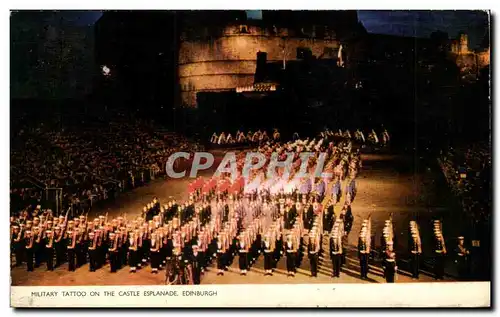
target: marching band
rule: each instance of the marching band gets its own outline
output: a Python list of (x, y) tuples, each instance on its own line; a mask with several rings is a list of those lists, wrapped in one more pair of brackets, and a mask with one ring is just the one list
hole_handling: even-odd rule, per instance
[[(268, 158), (274, 153), (281, 155), (286, 151), (295, 153), (292, 175), (297, 174), (301, 166), (300, 153), (304, 151), (327, 152), (326, 171), (331, 172), (331, 178), (313, 177), (283, 179), (283, 170), (278, 169), (278, 177), (266, 178), (263, 172), (253, 172), (247, 180), (242, 177), (232, 181), (224, 175), (206, 180), (198, 178), (188, 186), (189, 198), (184, 204), (172, 200), (162, 206), (157, 198), (145, 206), (137, 218), (127, 218), (126, 214), (110, 220), (106, 213), (89, 222), (87, 214), (71, 219), (66, 215), (55, 216), (50, 210), (42, 212), (37, 205), (37, 215), (31, 219), (24, 217), (12, 219), (11, 238), (16, 265), (26, 263), (28, 272), (45, 262), (49, 271), (67, 262), (69, 271), (74, 271), (88, 262), (91, 273), (101, 269), (107, 262), (112, 273), (128, 265), (131, 274), (149, 265), (153, 274), (175, 262), (174, 267), (190, 269), (187, 279), (190, 283), (199, 284), (205, 271), (215, 261), (218, 275), (223, 275), (237, 256), (240, 275), (246, 275), (262, 254), (264, 261), (264, 275), (273, 275), (281, 258), (285, 258), (287, 276), (294, 277), (305, 255), (309, 258), (311, 277), (317, 277), (323, 253), (329, 254), (333, 269), (332, 276), (339, 279), (342, 266), (346, 264), (347, 239), (354, 221), (351, 206), (356, 196), (356, 177), (361, 166), (360, 152), (353, 149), (351, 140), (334, 143), (328, 133), (318, 139), (299, 139), (289, 143), (271, 142), (258, 146), (257, 150)], [(397, 269), (394, 249), (395, 239), (392, 218), (385, 223), (381, 240), (384, 274), (388, 283), (394, 282)], [(371, 217), (362, 221), (358, 244), (358, 252), (361, 279), (368, 278), (370, 255), (374, 248)], [(415, 221), (410, 221), (410, 248), (413, 278), (418, 278), (419, 260), (422, 250), (419, 229)], [(441, 222), (435, 221), (434, 228), (436, 243), (436, 279), (444, 276), (443, 262), (446, 249), (441, 231)], [(246, 186), (256, 180), (261, 180), (254, 189)], [(238, 157), (238, 166), (241, 171), (243, 158)], [(319, 159), (313, 156), (308, 169)], [(358, 130), (354, 136), (365, 138)], [(274, 137), (279, 139), (279, 132), (275, 131)], [(344, 193), (345, 203), (339, 203)], [(342, 181), (348, 185), (343, 190)]]
[(396, 276), (397, 269), (396, 262), (396, 255), (394, 251), (395, 239), (393, 225), (392, 214), (389, 220), (385, 220), (385, 225), (383, 229), (382, 242), (383, 262), (384, 274), (387, 283), (394, 283)]

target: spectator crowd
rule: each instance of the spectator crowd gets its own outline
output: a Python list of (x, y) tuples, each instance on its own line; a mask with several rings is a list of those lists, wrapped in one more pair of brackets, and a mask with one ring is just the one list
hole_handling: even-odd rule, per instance
[[(162, 131), (151, 122), (128, 118), (122, 115), (116, 115), (112, 119), (101, 117), (87, 117), (77, 120), (63, 120), (59, 118), (49, 123), (45, 122), (37, 125), (25, 124), (12, 133), (11, 142), (11, 192), (12, 212), (16, 213), (21, 209), (39, 204), (44, 199), (51, 200), (60, 199), (59, 210), (70, 207), (81, 213), (97, 201), (113, 198), (119, 192), (136, 187), (148, 182), (164, 172), (166, 160), (171, 153), (179, 151), (191, 152), (197, 150), (197, 146), (184, 137), (174, 133)], [(62, 197), (57, 198), (51, 189), (62, 188)]]
[(488, 145), (479, 143), (471, 146), (454, 148), (450, 147), (448, 151), (442, 154), (438, 161), (446, 179), (453, 193), (461, 200), (464, 210), (471, 213), (477, 219), (483, 221), (489, 220), (491, 207), (491, 167), (492, 163), (491, 158), (491, 151)]

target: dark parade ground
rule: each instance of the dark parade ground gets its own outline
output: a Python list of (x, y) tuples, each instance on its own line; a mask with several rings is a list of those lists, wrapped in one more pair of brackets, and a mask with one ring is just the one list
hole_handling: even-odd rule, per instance
[[(352, 205), (354, 220), (352, 231), (349, 235), (347, 266), (343, 268), (339, 279), (332, 279), (331, 259), (325, 257), (320, 260), (319, 274), (317, 278), (310, 277), (309, 260), (305, 257), (296, 277), (286, 277), (285, 259), (281, 259), (273, 276), (265, 276), (262, 255), (252, 267), (247, 276), (240, 276), (236, 257), (228, 271), (222, 276), (217, 276), (214, 264), (201, 280), (201, 284), (242, 284), (253, 283), (257, 284), (296, 283), (378, 283), (385, 282), (379, 259), (371, 260), (368, 280), (361, 280), (359, 273), (359, 261), (357, 257), (357, 243), (362, 220), (372, 214), (372, 230), (375, 234), (375, 242), (378, 249), (384, 223), (393, 214), (394, 228), (397, 239), (396, 251), (399, 271), (396, 282), (413, 282), (406, 263), (407, 256), (408, 225), (410, 220), (416, 219), (421, 228), (424, 265), (421, 265), (420, 282), (433, 282), (431, 258), (433, 254), (432, 237), (432, 218), (439, 217), (443, 222), (443, 230), (450, 258), (456, 243), (456, 237), (461, 234), (460, 227), (453, 224), (457, 217), (448, 206), (448, 199), (442, 195), (443, 189), (437, 187), (437, 180), (441, 176), (439, 170), (422, 166), (418, 157), (407, 155), (380, 154), (363, 154), (363, 167), (357, 179), (358, 193)], [(26, 272), (26, 267), (14, 268), (11, 273), (12, 286), (74, 285), (164, 285), (164, 270), (156, 275), (151, 273), (151, 268), (147, 266), (135, 274), (130, 274), (128, 269), (122, 269), (113, 274), (109, 272), (109, 264), (95, 272), (89, 272), (88, 265), (78, 268), (76, 272), (68, 272), (67, 263), (52, 272), (46, 270), (44, 265), (33, 272)], [(96, 215), (108, 213), (110, 218), (126, 213), (129, 219), (139, 214), (143, 206), (156, 196), (162, 204), (174, 197), (178, 202), (187, 198), (186, 187), (190, 179), (172, 180), (159, 179), (150, 184), (119, 196), (115, 202), (94, 208), (89, 216), (89, 221)], [(448, 259), (445, 281), (451, 281), (456, 273), (451, 259)]]

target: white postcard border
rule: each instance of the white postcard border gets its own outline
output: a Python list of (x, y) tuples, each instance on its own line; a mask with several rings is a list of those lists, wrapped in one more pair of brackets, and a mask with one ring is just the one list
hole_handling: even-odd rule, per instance
[(308, 307), (327, 308), (342, 307), (346, 308), (377, 307), (491, 307), (491, 286), (490, 282), (451, 282), (445, 283), (358, 284), (309, 284), (295, 285), (291, 284), (269, 285), (256, 284), (177, 286), (77, 286), (73, 287), (41, 286), (11, 286), (11, 306), (18, 308), (55, 307), (119, 307), (194, 308), (231, 307), (235, 308), (254, 307)]

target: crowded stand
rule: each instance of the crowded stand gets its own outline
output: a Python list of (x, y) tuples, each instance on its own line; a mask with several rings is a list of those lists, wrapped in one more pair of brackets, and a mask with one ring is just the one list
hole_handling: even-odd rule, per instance
[[(267, 167), (274, 153), (294, 152), (294, 168), (290, 178), (284, 177), (284, 168), (277, 168), (277, 175), (266, 176), (265, 171), (256, 171), (245, 177), (242, 165), (243, 156), (238, 158), (240, 176), (235, 180), (224, 174), (208, 179), (197, 178), (188, 186), (189, 200), (184, 202), (171, 201), (162, 206), (156, 198), (145, 207), (141, 215), (127, 219), (126, 215), (112, 219), (103, 214), (91, 222), (86, 213), (72, 218), (67, 212), (58, 216), (49, 210), (44, 210), (37, 206), (32, 218), (24, 214), (12, 217), (12, 251), (15, 256), (15, 264), (19, 266), (25, 263), (28, 271), (37, 270), (44, 262), (49, 271), (67, 262), (70, 272), (89, 262), (89, 270), (94, 271), (109, 263), (109, 271), (114, 272), (127, 265), (131, 274), (150, 264), (152, 273), (157, 273), (159, 269), (166, 268), (166, 282), (170, 284), (200, 283), (200, 277), (212, 260), (216, 263), (218, 274), (223, 275), (237, 255), (241, 274), (245, 275), (261, 253), (265, 258), (267, 275), (271, 275), (280, 257), (285, 256), (289, 275), (293, 276), (302, 259), (307, 256), (311, 260), (313, 277), (317, 275), (317, 263), (323, 247), (323, 236), (332, 229), (336, 217), (334, 208), (338, 208), (338, 216), (345, 221), (348, 233), (353, 221), (350, 205), (356, 196), (355, 174), (361, 164), (359, 152), (351, 150), (346, 141), (336, 144), (325, 139), (307, 139), (284, 143), (276, 142), (258, 146), (254, 151), (265, 154)], [(332, 173), (331, 178), (315, 177), (295, 177), (302, 165), (298, 154), (307, 149), (316, 149), (315, 156), (305, 164), (307, 171), (314, 167), (320, 152), (327, 153), (326, 170)], [(339, 201), (343, 193), (346, 198), (343, 204)], [(341, 183), (344, 179), (347, 183), (344, 191)]]
[(484, 144), (476, 144), (468, 147), (458, 147), (456, 148), (450, 147), (448, 151), (440, 156), (438, 161), (446, 180), (452, 191), (460, 200), (465, 211), (474, 216), (479, 220), (488, 220), (490, 216), (491, 204), (490, 192), (491, 188), (491, 152), (488, 146)]
[[(241, 276), (248, 274), (260, 256), (264, 261), (264, 275), (272, 276), (279, 260), (284, 259), (288, 276), (293, 277), (303, 262), (309, 260), (311, 277), (318, 277), (318, 264), (329, 257), (333, 266), (332, 277), (339, 277), (341, 267), (346, 265), (347, 238), (351, 231), (354, 220), (351, 208), (357, 194), (356, 177), (362, 165), (359, 150), (353, 149), (351, 140), (336, 141), (327, 136), (320, 138), (302, 139), (286, 142), (268, 142), (257, 146), (251, 150), (262, 154), (266, 159), (262, 169), (253, 170), (245, 175), (245, 155), (237, 156), (237, 176), (224, 173), (208, 178), (197, 177), (186, 187), (190, 198), (183, 202), (170, 201), (163, 204), (156, 198), (145, 206), (140, 215), (124, 215), (110, 219), (107, 214), (91, 220), (86, 213), (72, 218), (68, 212), (58, 215), (37, 205), (32, 218), (25, 214), (11, 217), (12, 252), (16, 266), (26, 265), (27, 272), (39, 269), (44, 264), (48, 271), (65, 264), (70, 272), (88, 263), (90, 271), (108, 270), (112, 273), (127, 267), (131, 274), (144, 269), (154, 274), (165, 269), (165, 284), (198, 284), (213, 262), (218, 276), (224, 274), (236, 259)], [(382, 246), (384, 276), (388, 282), (394, 282), (397, 269), (391, 216), (384, 227)], [(375, 246), (371, 238), (371, 219), (364, 219), (359, 237), (358, 250), (362, 279), (366, 279), (369, 271), (368, 256)], [(287, 152), (293, 155), (291, 174), (285, 175), (286, 167), (275, 167), (276, 175), (265, 173), (272, 163), (275, 152), (281, 161)], [(412, 221), (410, 241), (414, 241), (416, 258), (422, 252), (417, 225)], [(440, 228), (436, 222), (435, 234), (438, 242), (436, 252), (446, 252)], [(320, 159), (320, 153), (326, 153), (324, 168), (325, 174), (313, 174), (315, 165)], [(314, 155), (302, 163), (300, 153), (313, 151)], [(438, 270), (435, 278), (443, 278)], [(310, 174), (301, 175), (303, 168)], [(418, 262), (415, 277), (418, 278)]]
[[(182, 151), (193, 152), (198, 149), (197, 145), (174, 133), (162, 133), (155, 131), (155, 127), (149, 123), (137, 120), (130, 120), (119, 117), (112, 121), (93, 119), (88, 123), (83, 122), (64, 125), (60, 122), (52, 125), (44, 124), (34, 127), (26, 127), (13, 137), (11, 155), (11, 166), (13, 182), (11, 182), (11, 195), (15, 204), (12, 205), (14, 213), (29, 205), (35, 207), (32, 203), (25, 204), (37, 192), (42, 199), (46, 188), (62, 188), (63, 197), (63, 206), (59, 206), (59, 211), (70, 206), (79, 210), (88, 208), (95, 202), (113, 197), (121, 191), (134, 188), (154, 179), (163, 172), (166, 160), (171, 153)], [(31, 188), (15, 187), (18, 179), (31, 184)]]
[[(235, 261), (242, 277), (252, 270), (259, 258), (263, 258), (264, 276), (271, 276), (277, 271), (277, 263), (283, 259), (288, 277), (294, 277), (305, 261), (309, 261), (310, 277), (317, 277), (320, 265), (326, 261), (332, 261), (331, 276), (336, 279), (345, 265), (348, 242), (354, 223), (352, 206), (357, 194), (356, 178), (362, 166), (361, 154), (352, 137), (325, 131), (315, 138), (295, 138), (291, 141), (271, 140), (254, 145), (236, 156), (236, 176), (229, 172), (216, 173), (211, 177), (194, 179), (186, 188), (188, 200), (161, 202), (156, 198), (145, 206), (139, 215), (122, 215), (111, 218), (107, 213), (90, 220), (86, 211), (70, 214), (70, 209), (56, 214), (40, 205), (11, 215), (11, 249), (14, 266), (24, 266), (28, 272), (43, 269), (51, 271), (62, 266), (72, 271), (88, 264), (89, 271), (108, 270), (110, 274), (126, 268), (131, 274), (145, 270), (153, 275), (165, 270), (165, 284), (200, 284), (203, 276), (212, 269), (222, 276)], [(357, 247), (361, 279), (367, 279), (370, 272), (369, 262), (375, 249), (379, 250), (385, 279), (392, 284), (398, 271), (392, 215), (385, 222), (380, 245), (376, 246), (370, 217), (362, 220)], [(120, 153), (127, 153), (140, 161), (129, 160), (127, 167), (154, 163), (162, 157), (157, 151), (141, 145), (155, 142), (156, 146), (168, 143), (138, 131), (135, 146), (113, 145), (99, 157), (115, 153), (115, 162), (124, 166)], [(442, 280), (447, 251), (439, 220), (434, 220), (434, 249), (428, 252), (435, 255), (434, 277)], [(423, 252), (419, 227), (413, 219), (409, 225), (410, 268), (414, 279), (419, 279), (419, 259)], [(45, 138), (66, 151), (73, 140), (97, 148), (98, 140), (84, 134), (77, 137), (66, 132), (70, 137)], [(261, 168), (247, 170), (247, 153), (257, 153), (265, 158)], [(276, 159), (282, 162), (292, 155), (291, 168), (273, 165)], [(177, 138), (177, 150), (190, 150), (189, 143)], [(110, 126), (110, 130), (132, 143), (125, 133)], [(462, 244), (456, 252), (467, 256), (469, 250)], [(315, 168), (323, 157), (323, 173), (318, 174)], [(137, 151), (150, 156), (145, 160), (136, 156)], [(173, 150), (165, 147), (158, 149), (167, 154)], [(104, 163), (94, 163), (93, 167), (97, 169)], [(300, 154), (313, 154), (307, 158)]]

